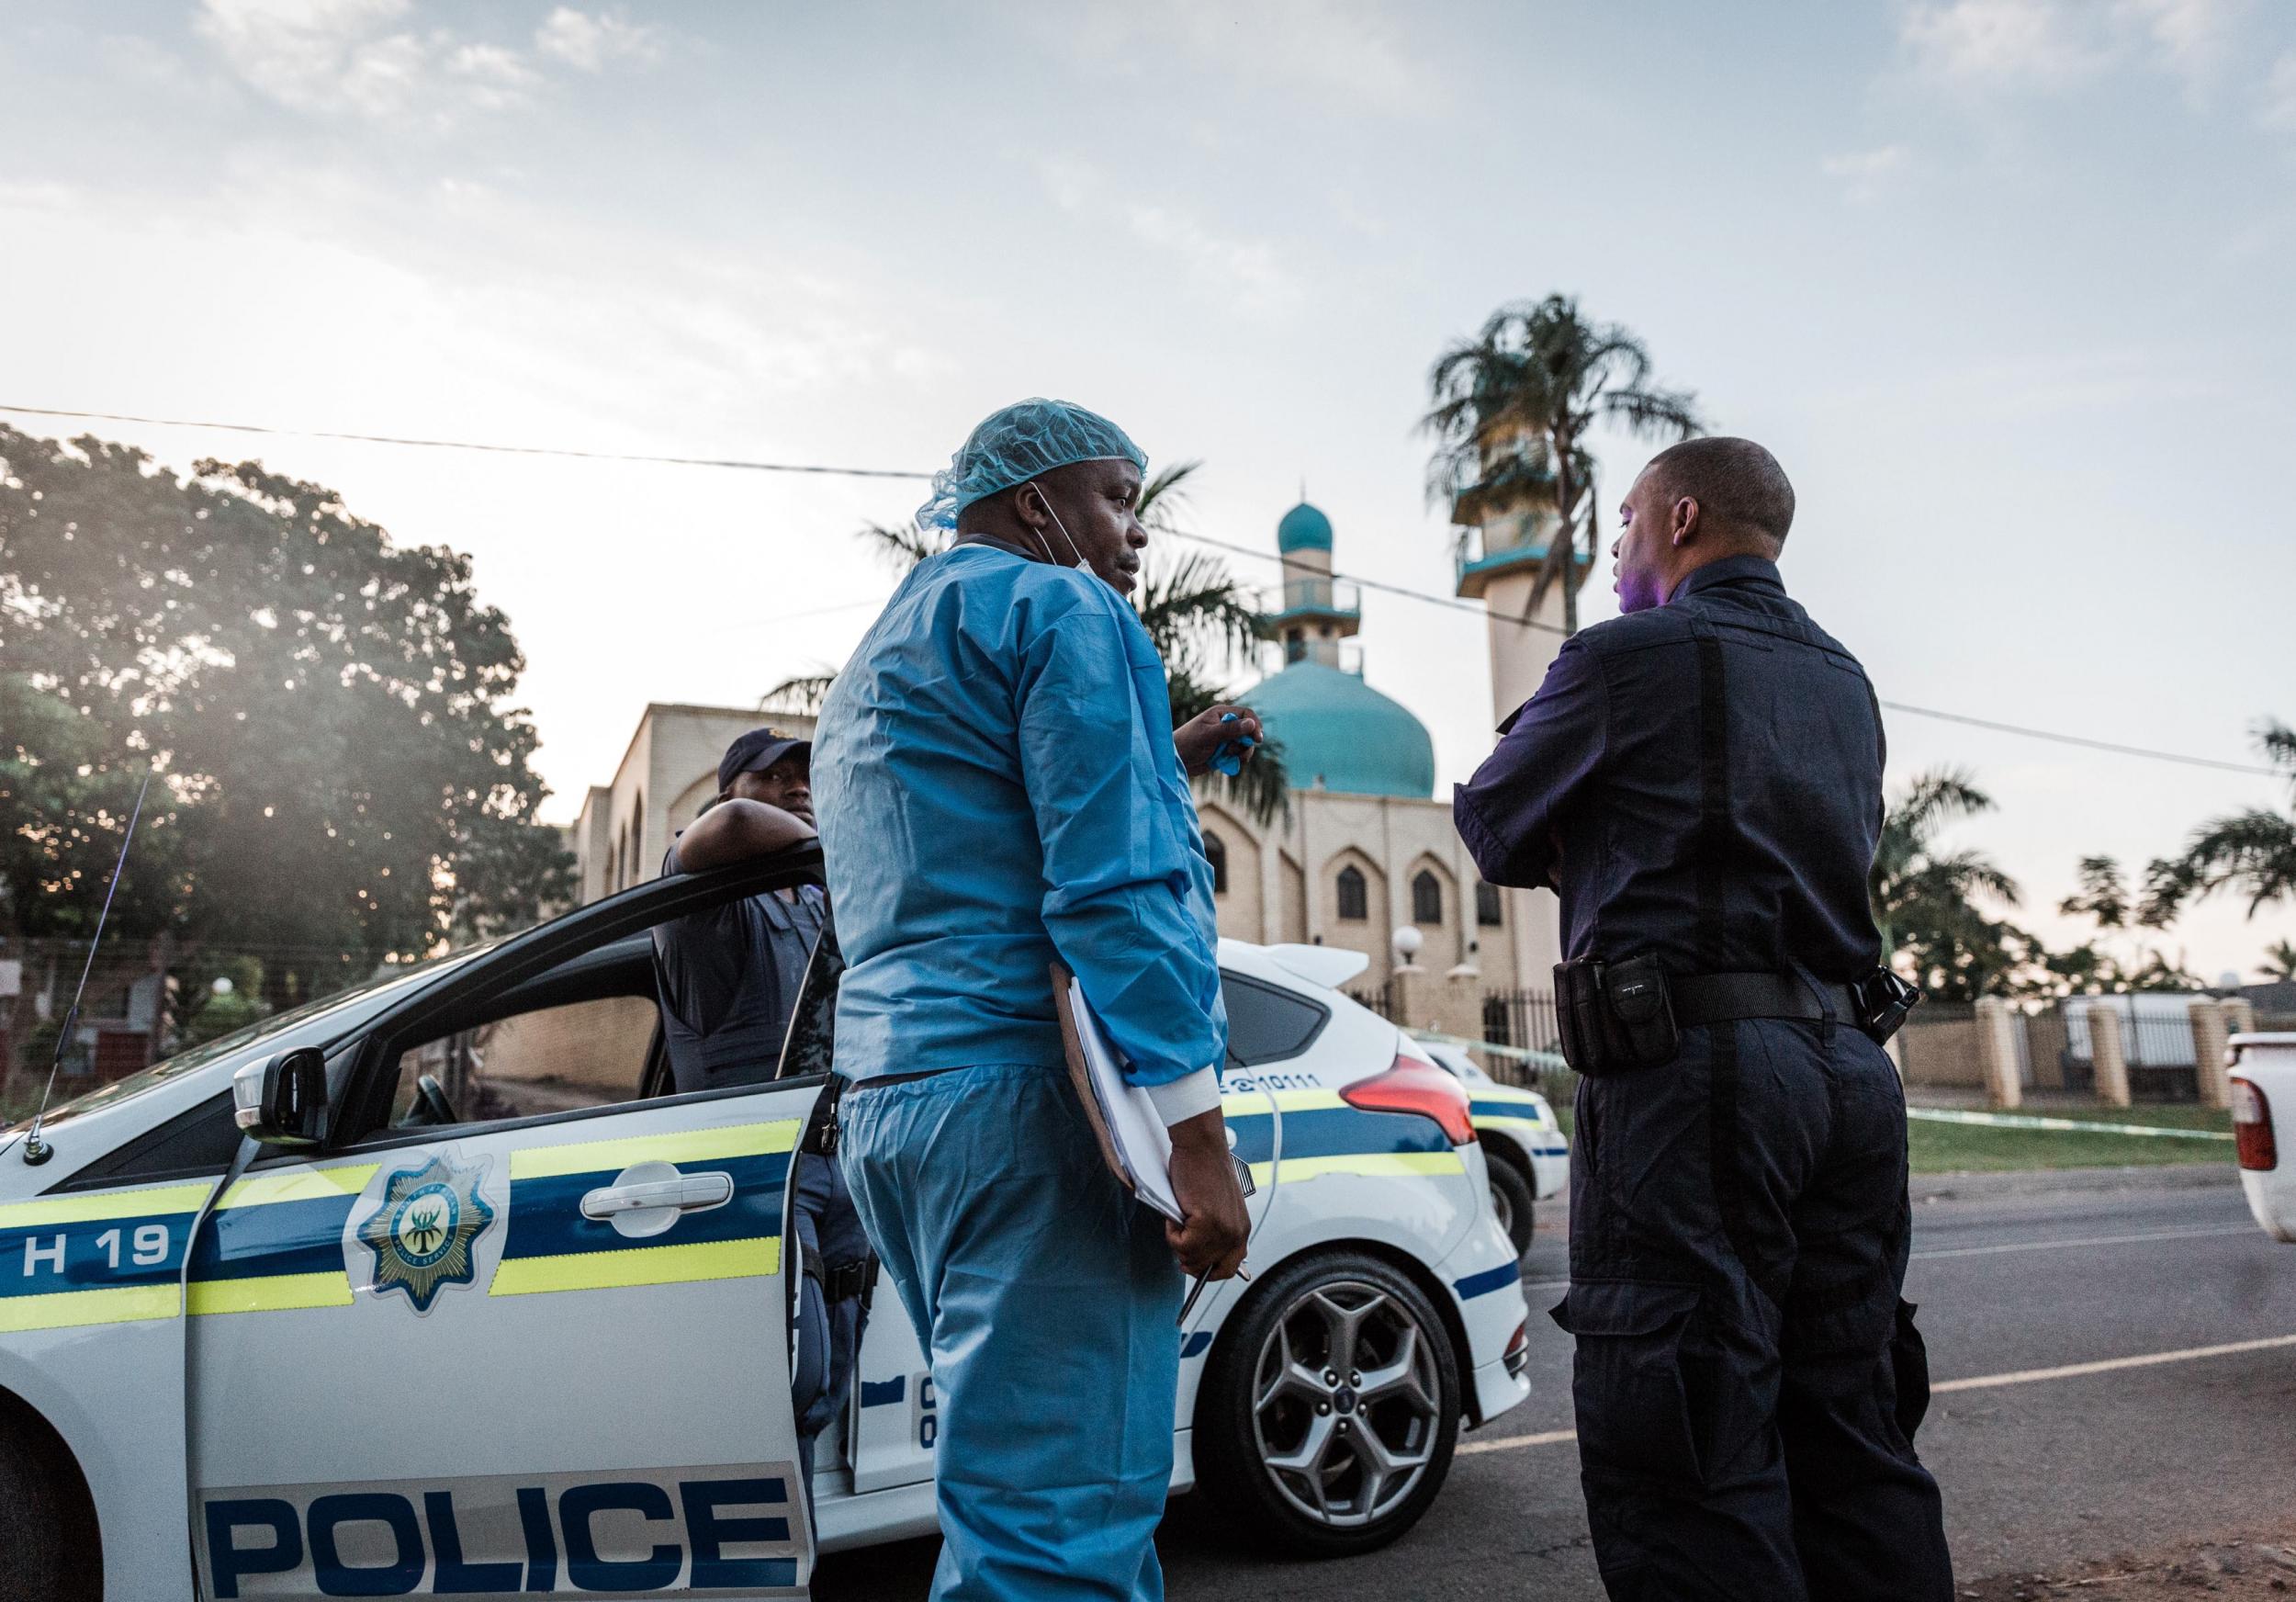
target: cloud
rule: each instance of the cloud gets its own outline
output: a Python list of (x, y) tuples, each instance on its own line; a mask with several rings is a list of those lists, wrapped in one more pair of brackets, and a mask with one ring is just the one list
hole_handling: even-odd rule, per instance
[[(272, 100), (298, 111), (399, 119), (420, 115), (434, 124), (451, 123), (461, 111), (505, 111), (527, 104), (546, 81), (535, 57), (503, 44), (469, 39), (450, 28), (411, 27), (411, 0), (203, 0), (193, 27), (239, 78)], [(615, 59), (647, 57), (654, 51), (653, 32), (605, 13), (594, 17), (563, 6), (551, 13), (534, 36), (536, 55), (581, 72), (595, 73)]]
[(2262, 126), (2277, 131), (2296, 132), (2296, 50), (2279, 56), (2271, 70), (2266, 85), (2265, 103), (2258, 118)]
[(1432, 115), (1446, 107), (1456, 91), (1437, 70), (1409, 49), (1410, 29), (1374, 0), (1266, 0), (1243, 6), (1219, 0), (1169, 0), (1164, 5), (1142, 6), (1131, 0), (1100, 0), (1099, 5), (1076, 9), (1069, 36), (1078, 49), (1099, 60), (1138, 58), (1164, 46), (1256, 84), (1281, 83), (1319, 93), (1347, 111), (1372, 109), (1390, 114)]
[(599, 73), (609, 61), (623, 58), (652, 60), (658, 52), (655, 29), (628, 22), (614, 13), (602, 13), (594, 17), (569, 6), (560, 6), (552, 11), (535, 35), (535, 49), (543, 54), (585, 73)]
[(1283, 269), (1275, 247), (1267, 242), (1222, 233), (1183, 207), (1145, 201), (1120, 203), (1111, 197), (1123, 192), (1087, 164), (1055, 157), (1041, 164), (1040, 172), (1054, 202), (1065, 211), (1097, 221), (1106, 219), (1120, 222), (1135, 239), (1176, 261), (1199, 288), (1241, 310), (1258, 311), (1287, 310), (1300, 299), (1300, 285)]
[(1863, 204), (1875, 200), (1887, 186), (1892, 178), (1907, 170), (1910, 162), (1909, 151), (1903, 145), (1895, 143), (1869, 151), (1848, 152), (1828, 156), (1820, 164), (1824, 175), (1842, 181), (1845, 197), (1853, 203)]
[(528, 92), (541, 83), (541, 75), (516, 52), (499, 46), (484, 44), (466, 44), (453, 49), (445, 61), (446, 73), (467, 85), (474, 102), (488, 109), (504, 108), (523, 102)]
[(408, 13), (411, 0), (205, 0), (193, 26), (240, 77), (267, 96), (293, 108), (307, 110), (346, 108), (369, 116), (388, 116), (403, 109), (414, 96), (425, 50), (412, 33), (385, 31)]
[(1931, 76), (1966, 87), (2061, 90), (2117, 66), (2131, 62), (2173, 73), (2196, 95), (2211, 88), (2232, 60), (2252, 0), (1919, 0), (1905, 9), (1900, 40), (1918, 67)]
[(1178, 258), (1199, 287), (1230, 296), (1244, 306), (1263, 310), (1285, 307), (1297, 299), (1298, 288), (1279, 265), (1273, 247), (1265, 242), (1234, 238), (1216, 232), (1187, 211), (1156, 205), (1134, 204), (1125, 208), (1125, 220), (1135, 237)]
[(1935, 75), (1962, 83), (2026, 83), (2053, 87), (2087, 75), (2105, 63), (2088, 29), (2054, 0), (1953, 0), (1948, 4), (1916, 4), (1906, 15), (1900, 37), (1919, 64)]

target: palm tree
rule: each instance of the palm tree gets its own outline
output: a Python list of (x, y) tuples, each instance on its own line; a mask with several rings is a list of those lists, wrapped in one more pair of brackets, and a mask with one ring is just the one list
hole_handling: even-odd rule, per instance
[(2030, 938), (2008, 923), (1989, 918), (1975, 903), (1984, 895), (2015, 907), (2020, 898), (2017, 883), (1987, 858), (1973, 851), (1941, 852), (1937, 838), (1950, 821), (1991, 810), (1994, 803), (1963, 770), (1939, 769), (1918, 774), (1886, 812), (1869, 880), (1869, 898), (1885, 953), (1905, 953), (1911, 961), (1918, 982), (1940, 998), (1966, 999), (2004, 987), (2034, 948)]
[[(2252, 808), (2211, 819), (2197, 829), (2178, 856), (2156, 860), (2149, 865), (2142, 921), (2157, 928), (2167, 923), (2187, 898), (2203, 897), (2223, 887), (2247, 894), (2249, 918), (2268, 902), (2296, 897), (2296, 818), (2263, 808)], [(2257, 745), (2268, 762), (2282, 771), (2296, 801), (2296, 730), (2268, 719), (2257, 732)]]
[[(1257, 638), (1258, 610), (1218, 558), (1199, 550), (1168, 556), (1168, 547), (1153, 554), (1144, 568), (1137, 605), (1142, 623), (1165, 663), (1172, 718), (1175, 728), (1228, 698), (1221, 676), (1237, 660), (1250, 661)], [(1287, 811), (1289, 782), (1278, 744), (1270, 739), (1235, 778), (1215, 773), (1207, 781), (1214, 791), (1264, 824)], [(1186, 483), (1202, 466), (1198, 459), (1164, 467), (1143, 484), (1137, 515), (1151, 533), (1179, 536), (1176, 513), (1187, 498)], [(871, 524), (859, 536), (903, 573), (953, 544), (953, 531)], [(820, 673), (787, 678), (765, 694), (760, 708), (817, 713), (835, 674)]]
[(2296, 980), (2296, 943), (2284, 939), (2268, 945), (2266, 951), (2266, 961), (2257, 970), (2268, 979), (2282, 982)]
[(1428, 376), (1432, 406), (1420, 425), (1437, 441), (1428, 474), (1428, 494), (1465, 521), (1526, 508), (1551, 508), (1559, 518), (1529, 603), (1535, 610), (1553, 582), (1563, 581), (1565, 628), (1576, 632), (1581, 550), (1592, 560), (1600, 542), (1594, 466), (1585, 442), (1598, 423), (1621, 427), (1633, 435), (1677, 440), (1703, 432), (1691, 392), (1660, 389), (1651, 384), (1652, 359), (1640, 341), (1622, 325), (1585, 322), (1573, 298), (1551, 294), (1540, 302), (1511, 302), (1491, 314), (1475, 339), (1456, 343), (1438, 358)]

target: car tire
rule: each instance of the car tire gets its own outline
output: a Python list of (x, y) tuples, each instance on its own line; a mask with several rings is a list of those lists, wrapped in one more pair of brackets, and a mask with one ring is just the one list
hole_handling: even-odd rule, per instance
[(1535, 1189), (1528, 1175), (1512, 1160), (1499, 1156), (1486, 1145), (1487, 1173), (1494, 1214), (1513, 1244), (1518, 1258), (1527, 1252), (1533, 1240), (1536, 1201)]
[(1431, 1301), (1408, 1276), (1381, 1259), (1360, 1252), (1330, 1250), (1295, 1258), (1256, 1287), (1221, 1333), (1199, 1391), (1194, 1442), (1198, 1473), (1215, 1514), (1262, 1551), (1271, 1544), (1303, 1557), (1345, 1557), (1384, 1547), (1410, 1529), (1430, 1506), (1447, 1474), (1459, 1427), (1461, 1385), (1453, 1340)]
[(15, 1404), (0, 1407), (0, 1597), (39, 1597), (44, 1602), (100, 1602), (103, 1592), (101, 1547), (91, 1501), (62, 1445), (45, 1423)]

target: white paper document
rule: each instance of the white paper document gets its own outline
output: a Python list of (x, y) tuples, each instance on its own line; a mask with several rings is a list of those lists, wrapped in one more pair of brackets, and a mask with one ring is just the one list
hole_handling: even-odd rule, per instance
[(1117, 1158), (1138, 1200), (1176, 1223), (1182, 1216), (1169, 1177), (1172, 1141), (1147, 1091), (1124, 1081), (1117, 1051), (1103, 1032), (1086, 998), (1080, 982), (1070, 979), (1069, 999), (1086, 1060), (1088, 1085), (1116, 1150)]

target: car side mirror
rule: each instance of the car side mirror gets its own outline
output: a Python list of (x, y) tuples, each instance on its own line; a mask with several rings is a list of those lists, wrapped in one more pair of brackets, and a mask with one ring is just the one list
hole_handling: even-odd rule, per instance
[(328, 1102), (323, 1055), (317, 1049), (306, 1046), (247, 1064), (233, 1075), (232, 1089), (235, 1123), (251, 1138), (265, 1145), (293, 1147), (316, 1145), (327, 1134)]

